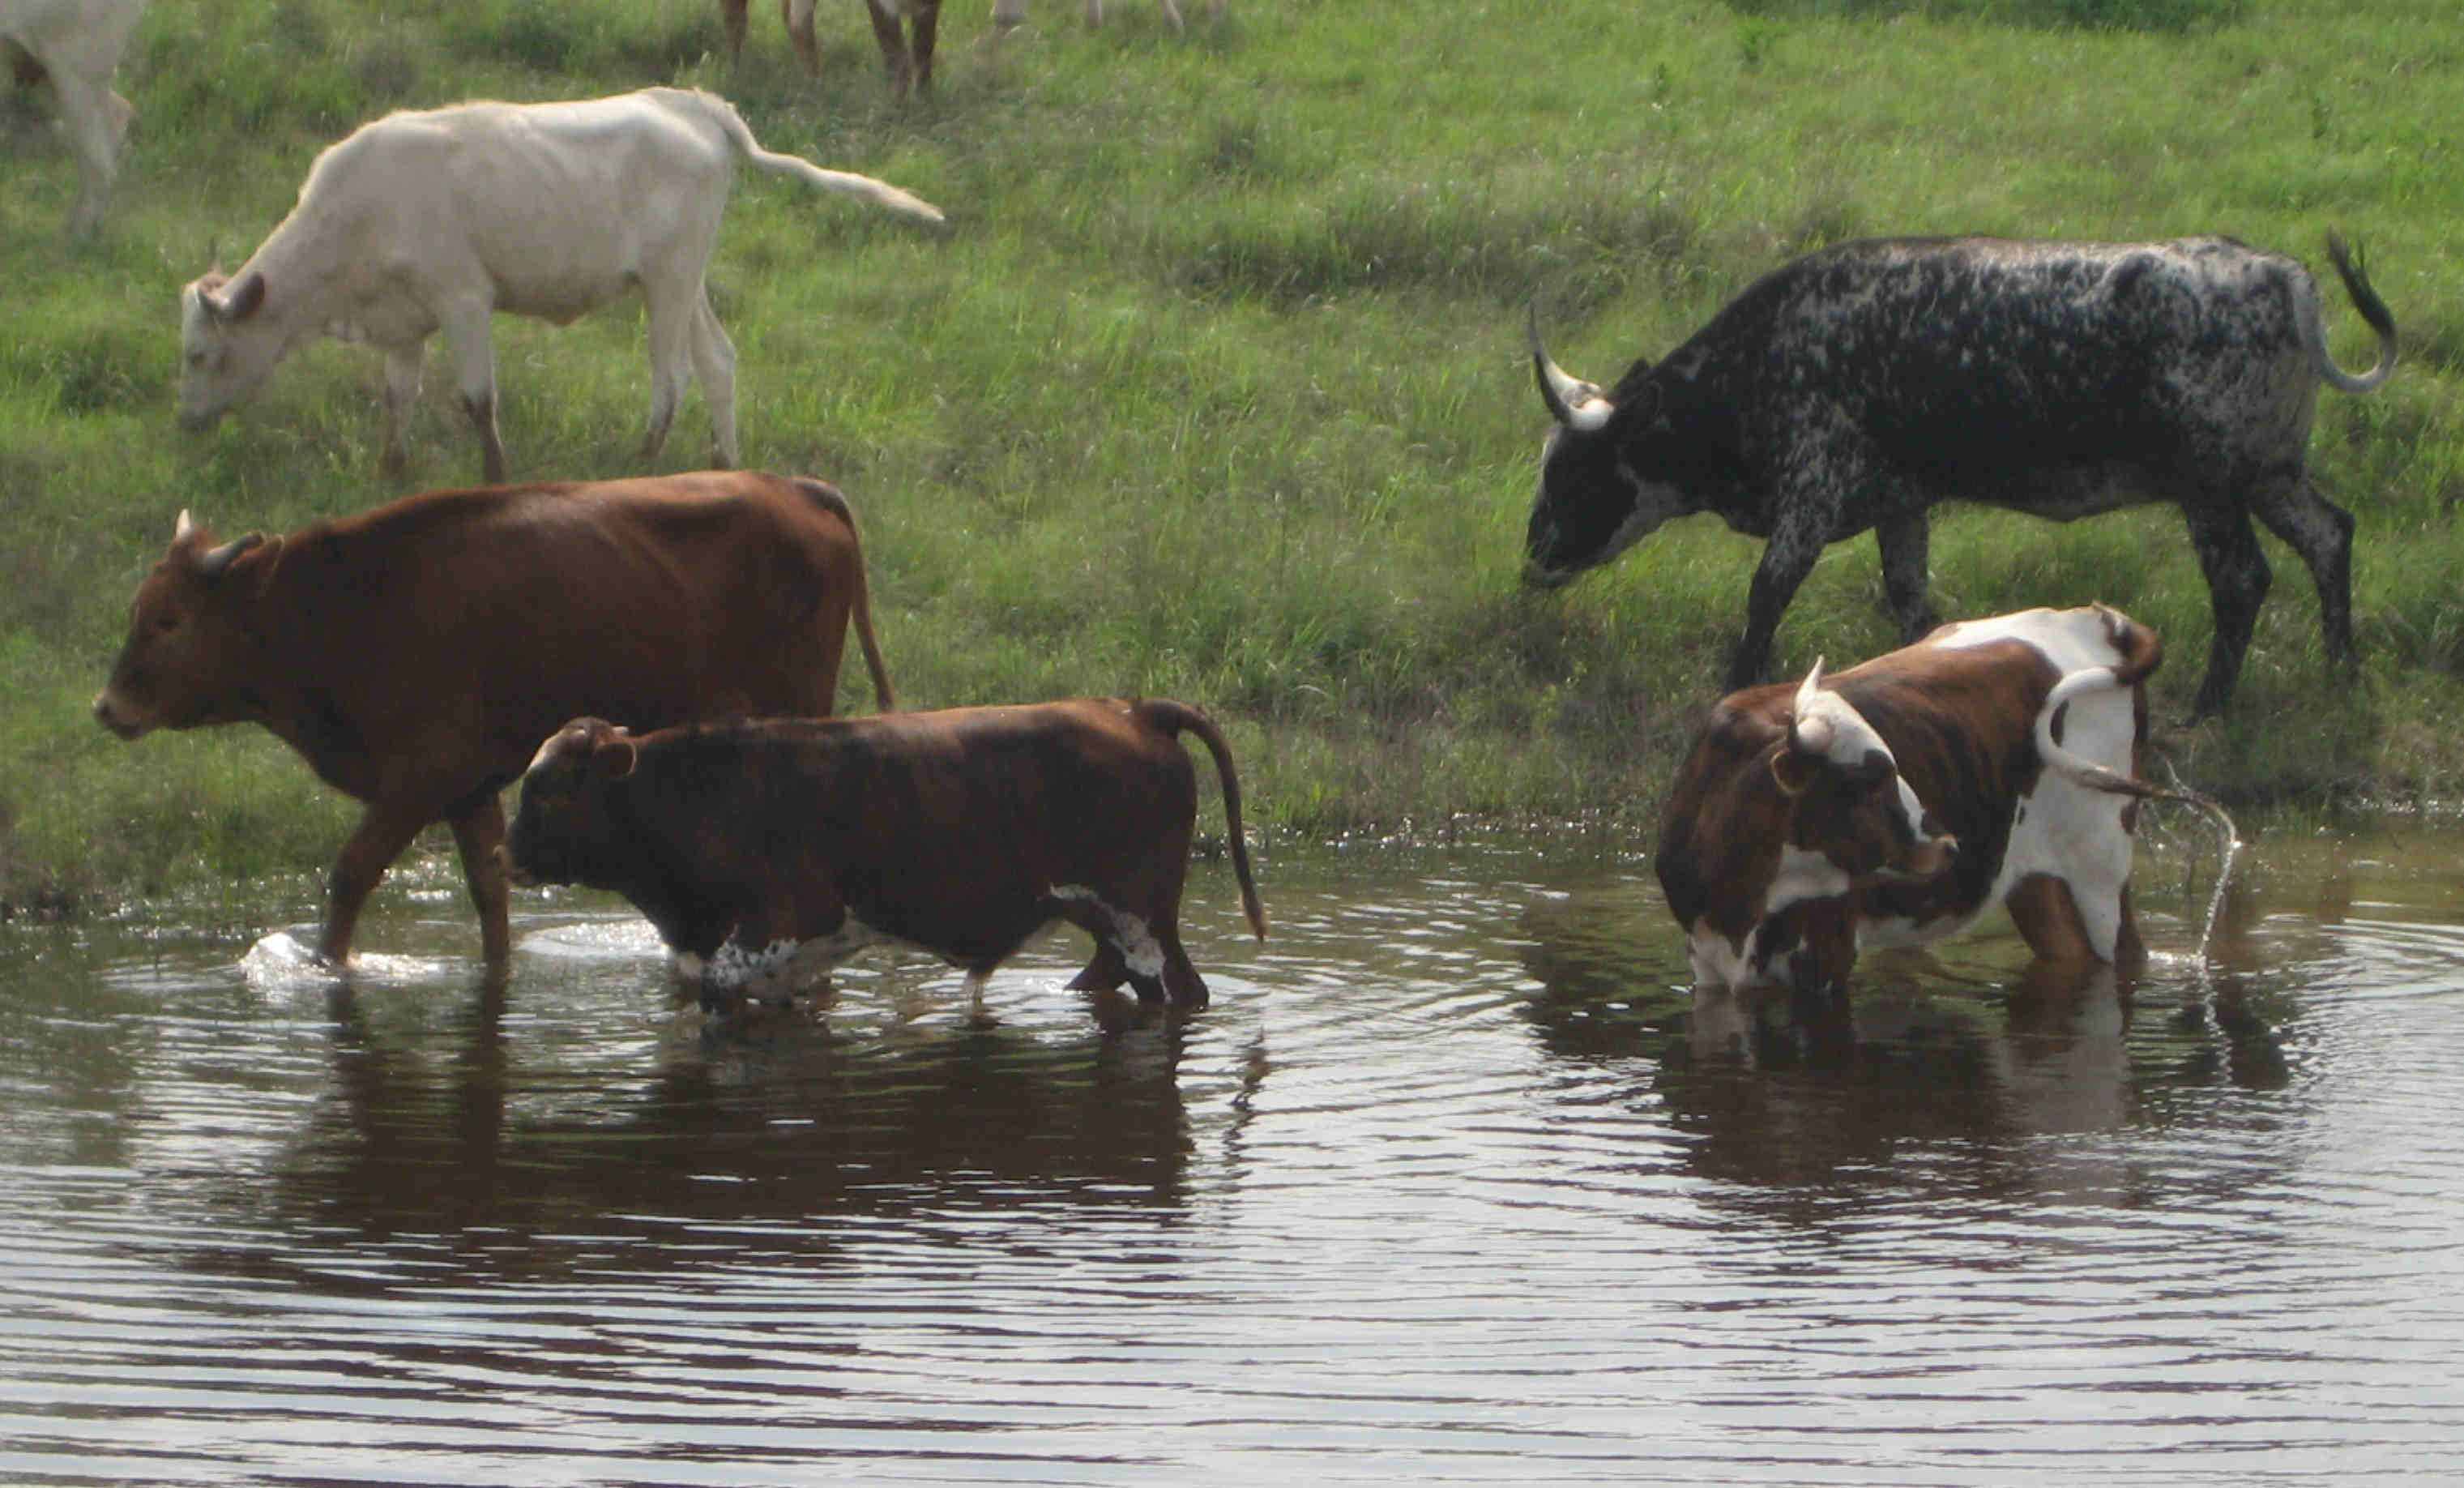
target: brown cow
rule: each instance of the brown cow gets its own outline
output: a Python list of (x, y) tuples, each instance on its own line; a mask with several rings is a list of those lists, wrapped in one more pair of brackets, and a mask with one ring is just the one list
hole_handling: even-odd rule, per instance
[(1945, 626), (1919, 642), (1826, 678), (1818, 662), (1802, 684), (1750, 688), (1724, 699), (1678, 773), (1654, 863), (1671, 911), (1687, 932), (1698, 989), (1773, 984), (1816, 996), (1839, 991), (1860, 948), (1919, 944), (1955, 932), (2002, 902), (2039, 959), (2063, 967), (2133, 966), (2145, 956), (2128, 899), (2136, 801), (2154, 796), (2199, 799), (2137, 778), (2146, 732), (2144, 684), (2163, 656), (2156, 634), (2115, 611), (2099, 606), (2065, 611), (2039, 610)]
[[(937, 32), (938, 0), (864, 0), (893, 92), (903, 100), (913, 89), (929, 87)], [(820, 60), (814, 31), (815, 0), (781, 0), (781, 15), (799, 61), (808, 77), (819, 78)], [(719, 8), (731, 65), (738, 61), (747, 32), (749, 0), (720, 0)], [(902, 15), (909, 23), (913, 40), (901, 31)]]
[(541, 738), (583, 710), (649, 727), (722, 714), (831, 712), (847, 623), (851, 614), (880, 707), (895, 705), (872, 631), (859, 539), (846, 500), (826, 483), (750, 471), (432, 492), (269, 540), (255, 533), (220, 544), (184, 511), (168, 552), (135, 592), (129, 638), (93, 709), (103, 725), (131, 740), (151, 730), (256, 721), (296, 748), (322, 780), (368, 806), (333, 869), (320, 953), (343, 963), (364, 900), (391, 863), (429, 821), (450, 822), (482, 924), (485, 958), (498, 966), (511, 953), (498, 789), (519, 775)]
[(508, 844), (517, 881), (583, 884), (622, 893), (651, 922), (714, 1011), (767, 989), (784, 1001), (800, 980), (882, 940), (919, 946), (964, 967), (976, 1017), (988, 975), (1044, 925), (1065, 919), (1096, 937), (1096, 954), (1070, 988), (1105, 992), (1130, 982), (1142, 999), (1192, 1011), (1207, 1004), (1209, 990), (1184, 952), (1176, 928), (1196, 813), (1195, 771), (1177, 737), (1185, 729), (1205, 742), (1218, 766), (1232, 857), (1249, 924), (1262, 939), (1267, 930), (1245, 850), (1236, 770), (1221, 733), (1201, 711), (1169, 700), (1093, 699), (861, 719), (692, 725), (636, 737), (599, 719), (577, 719), (546, 742), (525, 776)]

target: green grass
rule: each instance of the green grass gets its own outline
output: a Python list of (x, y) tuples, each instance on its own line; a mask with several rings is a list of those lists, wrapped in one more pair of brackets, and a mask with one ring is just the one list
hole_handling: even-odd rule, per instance
[[(1747, 281), (1792, 253), (1861, 233), (1967, 231), (2128, 239), (2217, 231), (2316, 259), (2331, 224), (2361, 239), (2406, 338), (2406, 367), (2369, 399), (2321, 393), (2315, 468), (2359, 518), (2356, 605), (2368, 685), (2348, 696), (2326, 684), (2307, 575), (2269, 539), (2277, 578), (2233, 715), (2164, 739), (2184, 778), (2234, 799), (2317, 808), (2449, 798), (2463, 781), (2464, 620), (2453, 507), (2464, 493), (2462, 174), (2449, 136), (2464, 106), (2464, 34), (2429, 0), (2333, 6), (2248, 0), (1749, 0), (1722, 4), (1249, 0), (1177, 37), (1135, 4), (1089, 33), (1064, 3), (997, 45), (978, 6), (948, 10), (935, 94), (895, 105), (852, 2), (824, 7), (824, 79), (805, 82), (766, 13), (731, 75), (708, 0), (493, 0), (408, 11), (331, 0), (155, 0), (119, 75), (139, 114), (100, 241), (62, 241), (74, 167), (24, 100), (0, 113), (0, 898), (123, 895), (323, 866), (353, 812), (268, 738), (239, 730), (117, 743), (87, 719), (135, 585), (186, 506), (224, 532), (282, 529), (476, 471), (441, 350), (434, 352), (407, 484), (379, 477), (379, 363), (366, 349), (323, 343), (294, 356), (256, 402), (202, 438), (175, 430), (176, 289), (219, 251), (233, 265), (283, 216), (316, 150), (382, 111), (477, 97), (578, 98), (664, 81), (712, 86), (737, 100), (767, 145), (896, 181), (951, 211), (948, 237), (754, 173), (741, 178), (713, 268), (715, 299), (737, 344), (745, 458), (838, 480), (864, 518), (885, 649), (911, 707), (1120, 690), (1185, 696), (1227, 719), (1259, 823), (1295, 833), (1433, 826), (1463, 813), (1641, 826), (1718, 676), (1758, 547), (1705, 518), (1673, 526), (1561, 595), (1519, 589), (1519, 542), (1544, 422), (1520, 346), (1523, 307), (1537, 300), (1562, 362), (1602, 381), (1681, 339)], [(2204, 662), (2209, 604), (2177, 515), (2159, 508), (2058, 527), (1966, 508), (1938, 521), (1934, 595), (1946, 615), (2105, 598), (2172, 641), (2158, 708), (2178, 719)], [(568, 328), (497, 321), (502, 428), (517, 478), (627, 474), (648, 398), (639, 310), (620, 305)], [(1782, 626), (1783, 668), (1890, 646), (1870, 540), (1832, 548)], [(2331, 334), (2347, 366), (2367, 360), (2370, 336), (2331, 289)], [(698, 464), (707, 428), (694, 396), (660, 467)]]

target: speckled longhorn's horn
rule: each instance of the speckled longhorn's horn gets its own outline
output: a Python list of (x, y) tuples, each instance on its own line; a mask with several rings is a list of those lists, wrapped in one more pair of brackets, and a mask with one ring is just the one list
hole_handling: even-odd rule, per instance
[(1584, 433), (1603, 429), (1615, 408), (1595, 385), (1573, 376), (1557, 366), (1547, 352), (1539, 332), (1536, 304), (1528, 309), (1527, 332), (1537, 382), (1544, 402), (1558, 424)]

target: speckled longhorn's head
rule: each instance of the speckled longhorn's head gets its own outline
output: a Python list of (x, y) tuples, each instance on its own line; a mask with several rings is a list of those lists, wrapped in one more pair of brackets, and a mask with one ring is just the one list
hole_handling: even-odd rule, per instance
[(1527, 331), (1537, 387), (1554, 424), (1544, 446), (1538, 487), (1527, 530), (1525, 580), (1534, 587), (1554, 588), (1605, 562), (1684, 510), (1678, 493), (1650, 477), (1649, 436), (1666, 431), (1657, 413), (1657, 387), (1645, 382), (1643, 395), (1619, 403), (1593, 383), (1569, 374), (1552, 360), (1541, 339), (1535, 309), (1528, 319)]

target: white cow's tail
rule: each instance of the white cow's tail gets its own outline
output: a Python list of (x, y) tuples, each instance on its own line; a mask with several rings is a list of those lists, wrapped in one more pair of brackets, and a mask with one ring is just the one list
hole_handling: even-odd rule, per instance
[(2231, 819), (2219, 804), (2201, 793), (2179, 786), (2161, 786), (2123, 773), (2063, 747), (2055, 737), (2055, 728), (2070, 702), (2085, 695), (2121, 689), (2133, 684), (2127, 664), (2084, 668), (2063, 677), (2048, 695), (2035, 719), (2035, 740), (2038, 755), (2046, 766), (2084, 788), (2147, 800), (2179, 801), (2207, 816), (2217, 828), (2228, 854), (2238, 839)]
[(2376, 365), (2365, 374), (2348, 373), (2337, 366), (2326, 348), (2316, 295), (2302, 297), (2297, 311), (2299, 336), (2319, 367), (2323, 381), (2340, 391), (2354, 394), (2368, 392), (2387, 381), (2397, 362), (2397, 332), (2391, 314), (2371, 287), (2357, 255), (2350, 254), (2340, 234), (2330, 231), (2325, 241), (2330, 257), (2357, 310), (2379, 336), (2379, 355)]
[(704, 104), (712, 120), (725, 131), (740, 154), (753, 166), (769, 172), (792, 176), (822, 189), (861, 197), (876, 205), (939, 225), (947, 221), (941, 210), (892, 185), (865, 175), (824, 168), (794, 155), (769, 151), (760, 146), (732, 104), (713, 94), (697, 91), (693, 96)]

